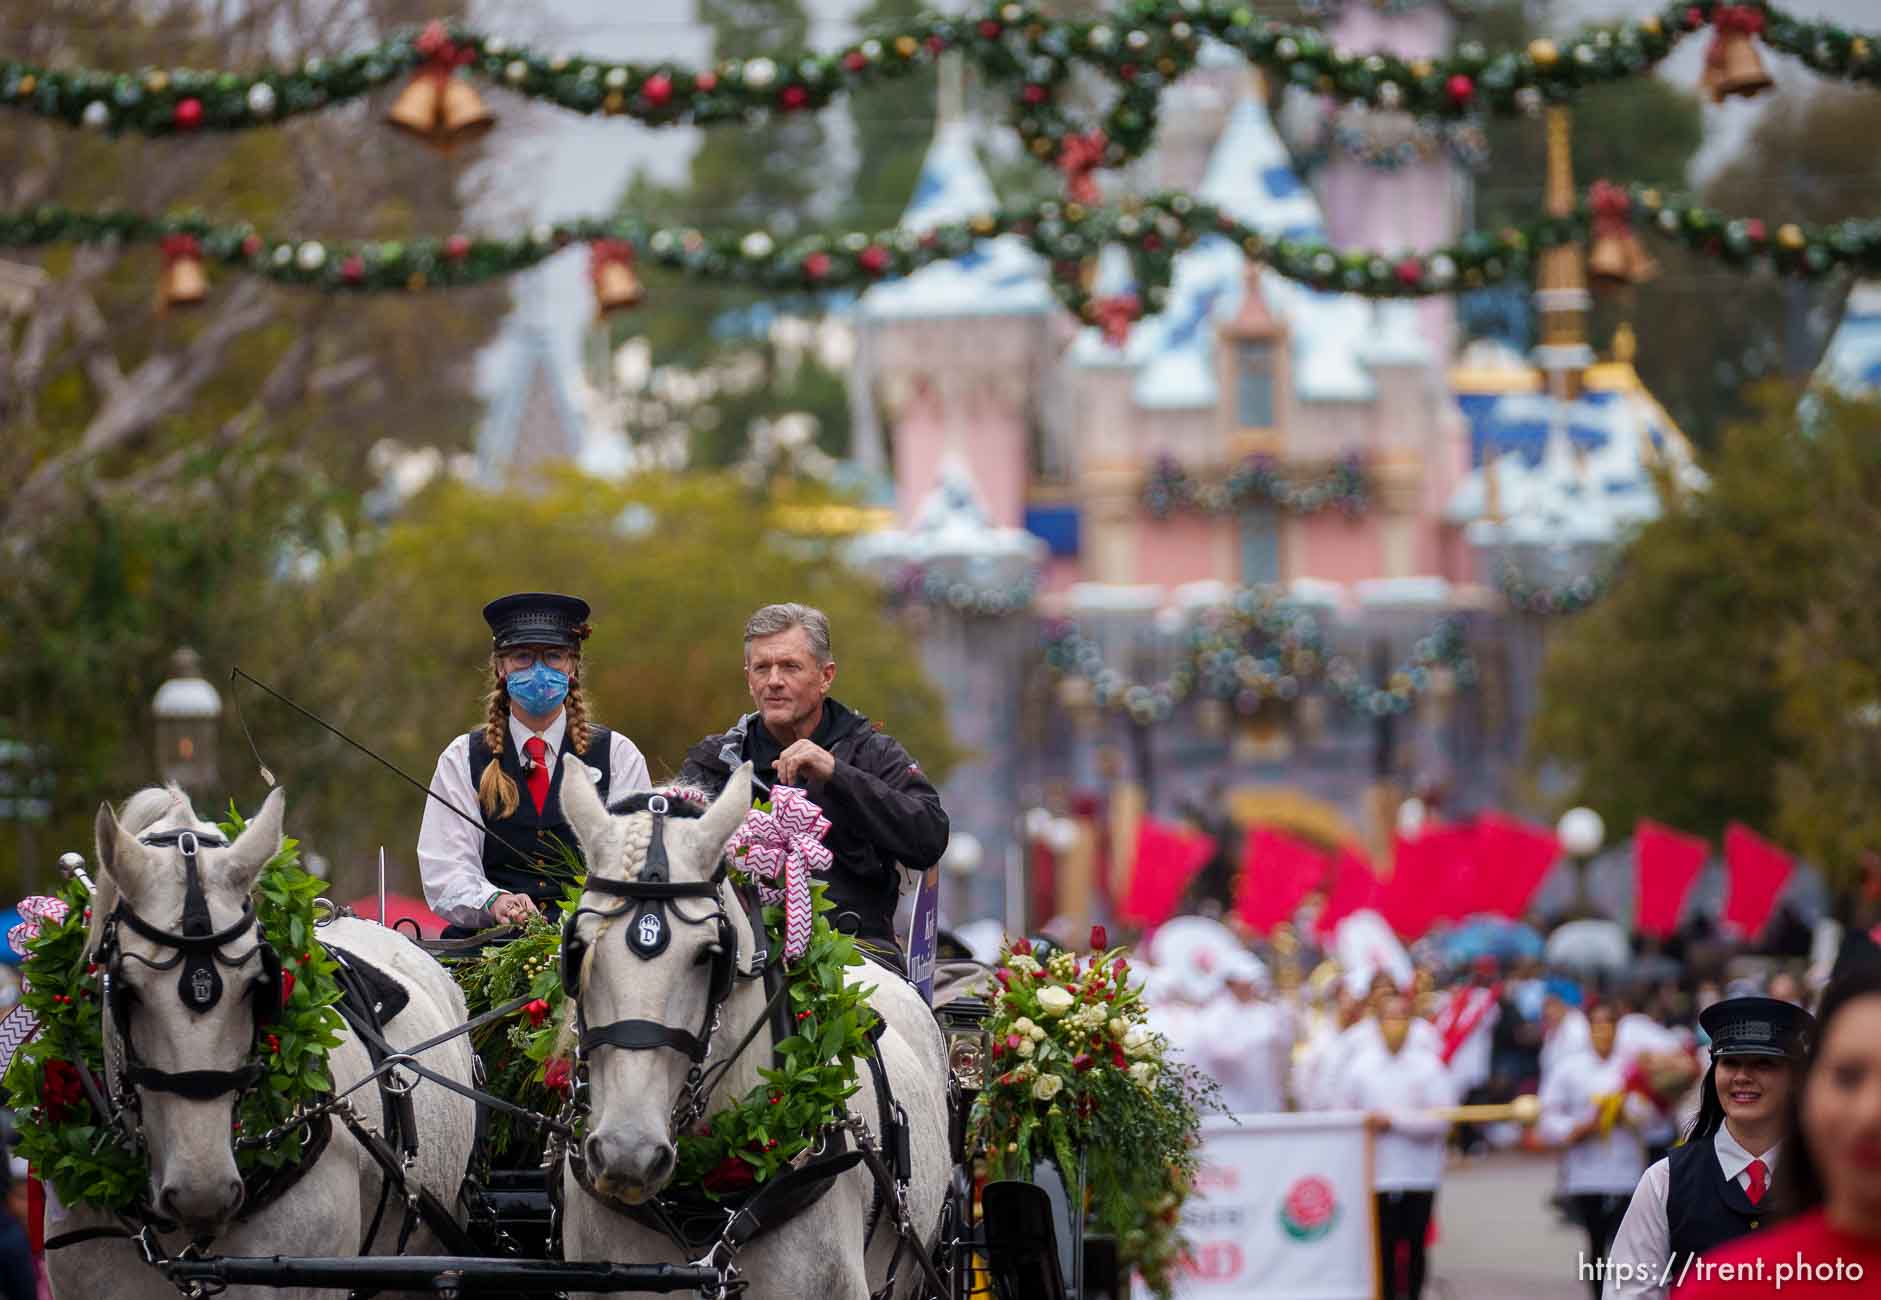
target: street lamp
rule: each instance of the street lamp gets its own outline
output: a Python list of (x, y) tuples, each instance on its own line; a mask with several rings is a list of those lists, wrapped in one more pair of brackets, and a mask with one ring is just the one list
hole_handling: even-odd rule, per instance
[(1574, 913), (1578, 917), (1587, 917), (1595, 915), (1588, 892), (1588, 870), (1590, 861), (1603, 845), (1605, 832), (1604, 821), (1596, 811), (1581, 805), (1564, 812), (1557, 823), (1557, 838), (1563, 850), (1574, 863), (1576, 874)]
[(170, 664), (171, 677), (160, 686), (151, 702), (156, 731), (157, 763), (160, 780), (174, 782), (190, 792), (211, 793), (217, 781), (217, 748), (219, 721), (223, 706), (218, 692), (201, 674), (201, 660), (195, 651), (186, 647), (176, 650)]

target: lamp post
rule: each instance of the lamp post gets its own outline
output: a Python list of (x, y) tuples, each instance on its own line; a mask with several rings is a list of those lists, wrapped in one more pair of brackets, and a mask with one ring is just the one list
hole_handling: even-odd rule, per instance
[(1580, 805), (1563, 813), (1557, 824), (1557, 837), (1563, 850), (1574, 863), (1576, 875), (1575, 897), (1573, 911), (1575, 918), (1595, 916), (1588, 890), (1588, 870), (1590, 861), (1603, 845), (1605, 830), (1603, 819), (1592, 809)]
[(223, 706), (219, 693), (201, 674), (201, 660), (195, 651), (186, 647), (174, 652), (170, 665), (171, 677), (160, 686), (151, 702), (155, 725), (159, 779), (172, 781), (193, 794), (211, 794), (218, 779), (218, 729)]

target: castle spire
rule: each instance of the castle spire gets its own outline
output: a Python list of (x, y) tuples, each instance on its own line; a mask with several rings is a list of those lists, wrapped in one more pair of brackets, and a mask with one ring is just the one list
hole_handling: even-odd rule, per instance
[[(1549, 393), (1559, 400), (1572, 400), (1580, 391), (1582, 372), (1595, 359), (1587, 340), (1590, 303), (1582, 245), (1577, 240), (1551, 248), (1542, 253), (1535, 301), (1540, 322), (1540, 343), (1534, 352), (1537, 365), (1547, 376)], [(1544, 201), (1547, 214), (1558, 219), (1572, 217), (1577, 207), (1571, 155), (1571, 113), (1566, 107), (1554, 106), (1547, 110), (1547, 163)]]

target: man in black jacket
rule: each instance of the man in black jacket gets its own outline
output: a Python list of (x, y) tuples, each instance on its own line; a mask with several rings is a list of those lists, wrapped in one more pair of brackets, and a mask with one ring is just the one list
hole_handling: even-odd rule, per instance
[(757, 712), (742, 716), (730, 730), (704, 738), (690, 750), (678, 780), (718, 793), (738, 764), (750, 759), (759, 782), (803, 787), (832, 824), (825, 842), (835, 859), (825, 878), (835, 928), (854, 935), (865, 950), (901, 969), (893, 922), (900, 889), (896, 864), (918, 872), (935, 865), (948, 843), (949, 824), (937, 792), (904, 748), (869, 719), (828, 697), (836, 673), (827, 618), (820, 610), (794, 603), (765, 606), (748, 619), (744, 637), (744, 674)]

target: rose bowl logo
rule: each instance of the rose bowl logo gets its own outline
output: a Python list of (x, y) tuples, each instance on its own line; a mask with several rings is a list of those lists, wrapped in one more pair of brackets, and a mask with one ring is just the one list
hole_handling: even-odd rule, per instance
[(1318, 1241), (1329, 1233), (1337, 1220), (1339, 1209), (1331, 1182), (1322, 1176), (1308, 1175), (1296, 1180), (1287, 1191), (1281, 1205), (1279, 1215), (1281, 1227), (1294, 1240), (1304, 1242)]

